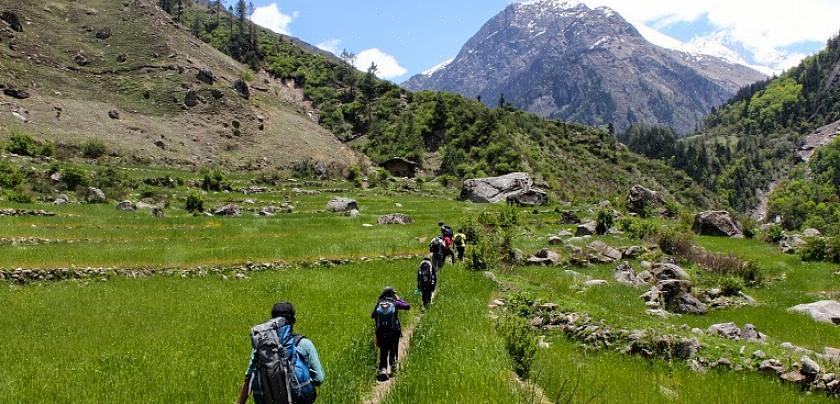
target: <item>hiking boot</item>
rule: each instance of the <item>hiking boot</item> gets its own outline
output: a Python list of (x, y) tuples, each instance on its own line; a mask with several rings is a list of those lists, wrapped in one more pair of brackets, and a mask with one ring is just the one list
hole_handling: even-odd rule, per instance
[(388, 380), (389, 378), (388, 374), (386, 369), (380, 369), (376, 377), (377, 381), (384, 382)]

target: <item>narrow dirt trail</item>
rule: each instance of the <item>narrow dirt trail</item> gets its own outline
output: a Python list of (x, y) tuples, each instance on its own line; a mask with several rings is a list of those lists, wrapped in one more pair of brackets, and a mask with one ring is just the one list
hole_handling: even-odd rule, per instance
[[(408, 356), (411, 340), (416, 329), (427, 312), (421, 312), (413, 323), (403, 330), (403, 334), (400, 340), (398, 348), (398, 368), (401, 368)], [(377, 382), (374, 386), (369, 396), (362, 402), (365, 404), (381, 404), (393, 389), (397, 378), (390, 378), (384, 382)], [(432, 302), (434, 302), (436, 295), (436, 291), (432, 296)]]

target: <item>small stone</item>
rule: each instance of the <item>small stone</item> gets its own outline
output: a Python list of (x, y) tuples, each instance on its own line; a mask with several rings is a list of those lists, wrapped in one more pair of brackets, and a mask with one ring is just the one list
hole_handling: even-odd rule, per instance
[(120, 119), (120, 112), (117, 110), (113, 109), (108, 112), (108, 115), (111, 119), (118, 120)]
[(819, 365), (809, 357), (807, 355), (801, 357), (800, 362), (801, 365), (800, 372), (809, 378), (813, 378), (820, 373), (821, 369)]

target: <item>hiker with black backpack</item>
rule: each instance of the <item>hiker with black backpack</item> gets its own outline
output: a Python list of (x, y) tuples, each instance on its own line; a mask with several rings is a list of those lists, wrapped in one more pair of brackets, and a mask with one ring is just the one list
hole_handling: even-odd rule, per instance
[(442, 237), (439, 236), (432, 239), (429, 246), (429, 251), (432, 256), (432, 264), (435, 271), (442, 269), (445, 264), (445, 260), (447, 255), (446, 250), (445, 242)]
[(371, 316), (374, 321), (376, 342), (377, 347), (380, 349), (379, 362), (379, 371), (377, 375), (377, 381), (386, 381), (393, 375), (397, 368), (399, 341), (401, 337), (401, 327), (398, 310), (410, 310), (410, 304), (400, 298), (393, 287), (386, 287), (380, 295)]
[(423, 308), (426, 310), (431, 303), (431, 299), (436, 287), (437, 278), (435, 270), (429, 257), (424, 257), (419, 266), (417, 278), (417, 288), (422, 296)]
[(293, 333), (293, 327), (296, 321), (294, 306), (288, 302), (281, 302), (274, 305), (271, 313), (272, 319), (265, 323), (253, 327), (251, 331), (252, 351), (251, 358), (240, 394), (238, 404), (245, 404), (250, 392), (256, 404), (310, 404), (315, 402), (317, 394), (316, 387), (323, 383), (325, 374), (314, 344), (306, 337)]

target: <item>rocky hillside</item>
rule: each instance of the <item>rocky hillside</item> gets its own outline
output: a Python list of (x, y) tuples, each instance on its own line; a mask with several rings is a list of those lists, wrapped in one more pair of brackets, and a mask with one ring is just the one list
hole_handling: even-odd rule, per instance
[(590, 125), (613, 124), (619, 132), (634, 123), (661, 124), (671, 126), (684, 133), (694, 130), (698, 122), (714, 107), (724, 103), (741, 87), (764, 78), (760, 72), (710, 56), (702, 56), (658, 47), (645, 40), (635, 28), (614, 11), (605, 7), (592, 9), (582, 4), (557, 0), (539, 0), (512, 4), (485, 24), (465, 45), (451, 63), (410, 79), (402, 85), (411, 90), (426, 89), (455, 92), (471, 97), (479, 97), (489, 105), (496, 105), (501, 96), (516, 107), (550, 118), (575, 121)]
[(0, 128), (21, 130), (39, 138), (71, 146), (93, 139), (103, 141), (111, 151), (136, 162), (196, 166), (220, 163), (232, 168), (284, 167), (307, 159), (340, 168), (357, 160), (356, 154), (342, 144), (312, 118), (312, 112), (301, 105), (299, 91), (263, 74), (255, 74), (242, 65), (191, 35), (188, 30), (159, 9), (154, 0), (46, 2), (12, 0), (0, 3), (4, 21), (0, 21), (0, 85), (5, 94), (0, 96)]

